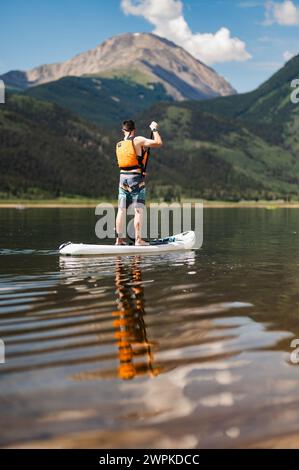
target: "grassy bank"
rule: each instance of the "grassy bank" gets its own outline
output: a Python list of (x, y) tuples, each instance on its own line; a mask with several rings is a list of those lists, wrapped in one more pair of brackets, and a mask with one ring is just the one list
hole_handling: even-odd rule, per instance
[(116, 201), (108, 201), (103, 199), (73, 198), (57, 198), (55, 199), (4, 199), (0, 200), (0, 208), (27, 208), (31, 207), (36, 208), (62, 208), (66, 207), (73, 208), (83, 208), (94, 207), (101, 203), (107, 203), (116, 204)]
[[(107, 203), (117, 206), (117, 201), (115, 200), (70, 198), (60, 198), (56, 199), (38, 200), (26, 199), (14, 199), (0, 200), (0, 208), (14, 208), (18, 209), (33, 208), (95, 208), (98, 204)], [(299, 208), (299, 201), (286, 202), (282, 200), (272, 201), (242, 201), (238, 202), (220, 201), (206, 201), (185, 199), (180, 202), (182, 203), (189, 202), (194, 203), (203, 202), (205, 208), (264, 208), (268, 209), (287, 208)], [(147, 202), (147, 204), (154, 203), (160, 203), (163, 201), (152, 200)]]

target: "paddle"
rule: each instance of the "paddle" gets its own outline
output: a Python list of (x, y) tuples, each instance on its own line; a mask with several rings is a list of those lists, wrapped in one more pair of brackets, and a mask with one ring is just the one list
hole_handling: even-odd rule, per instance
[[(147, 157), (146, 162), (143, 169), (144, 175), (146, 172), (146, 171), (150, 155), (150, 148), (147, 148)], [(154, 134), (151, 130), (150, 139), (153, 140)]]

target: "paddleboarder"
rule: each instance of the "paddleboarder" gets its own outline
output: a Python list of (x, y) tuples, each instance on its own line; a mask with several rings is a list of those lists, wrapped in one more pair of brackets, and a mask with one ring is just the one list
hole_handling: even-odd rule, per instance
[(149, 148), (160, 148), (163, 144), (158, 128), (158, 124), (154, 121), (150, 124), (151, 134), (151, 139), (135, 135), (136, 131), (135, 122), (131, 120), (127, 120), (123, 122), (122, 131), (124, 135), (124, 139), (117, 143), (116, 150), (117, 159), (120, 170), (120, 174), (118, 204), (118, 212), (116, 222), (116, 245), (122, 245), (126, 244), (124, 231), (126, 218), (126, 212), (129, 206), (133, 204), (135, 214), (134, 218), (135, 238), (135, 245), (148, 245), (142, 238), (142, 231), (143, 217), (146, 193), (145, 184), (145, 175), (149, 154)]

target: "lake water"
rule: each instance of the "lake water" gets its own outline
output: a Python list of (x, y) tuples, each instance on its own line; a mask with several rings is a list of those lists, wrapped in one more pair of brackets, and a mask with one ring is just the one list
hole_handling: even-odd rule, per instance
[(5, 341), (6, 363), (0, 365), (0, 446), (5, 447), (65, 447), (148, 448), (275, 447), (283, 445), (299, 447), (299, 366), (290, 361), (292, 339), (299, 338), (299, 209), (204, 209), (204, 242), (201, 250), (160, 256), (109, 258), (60, 258), (56, 250), (60, 243), (67, 240), (97, 242), (94, 233), (96, 218), (92, 209), (0, 209), (0, 338)]

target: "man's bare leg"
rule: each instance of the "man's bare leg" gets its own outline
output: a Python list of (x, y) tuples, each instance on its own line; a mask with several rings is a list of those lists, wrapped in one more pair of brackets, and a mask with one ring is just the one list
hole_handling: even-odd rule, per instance
[(142, 227), (143, 223), (144, 211), (143, 207), (137, 207), (139, 208), (135, 208), (134, 229), (135, 227), (135, 245), (139, 245), (141, 246), (148, 245), (148, 243), (143, 240), (142, 237)]
[(125, 238), (121, 236), (124, 234), (124, 230), (126, 218), (126, 209), (122, 208), (119, 208), (116, 220), (116, 232), (117, 234), (116, 245), (121, 245), (125, 244)]

